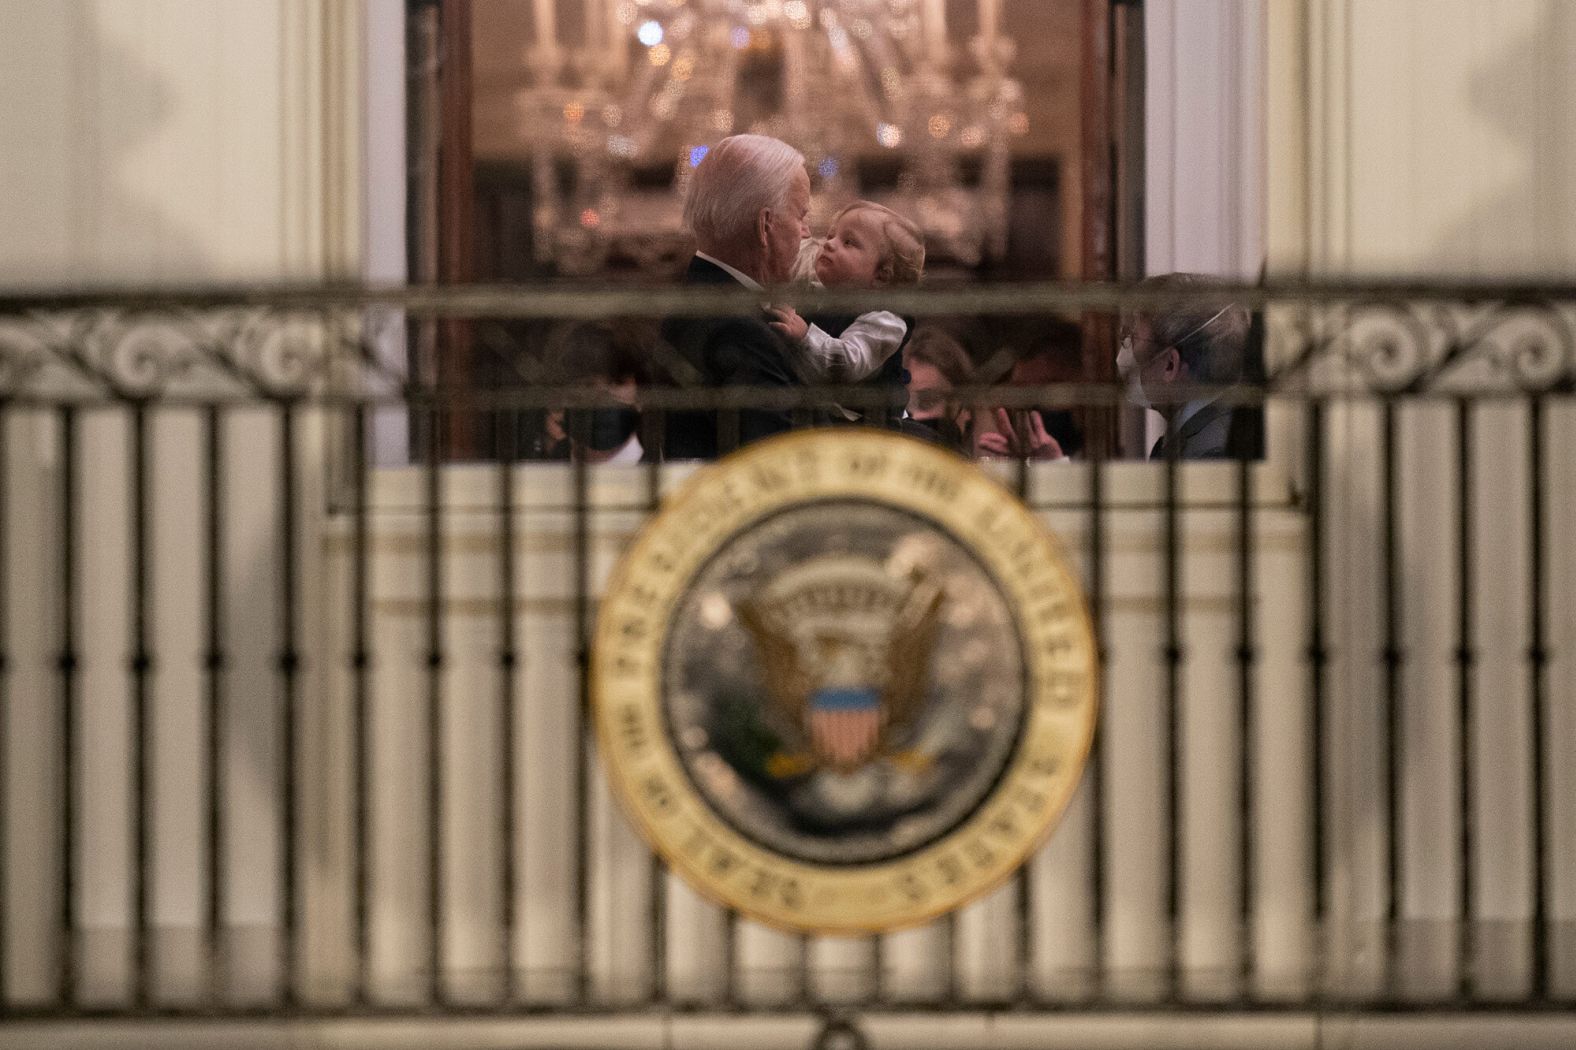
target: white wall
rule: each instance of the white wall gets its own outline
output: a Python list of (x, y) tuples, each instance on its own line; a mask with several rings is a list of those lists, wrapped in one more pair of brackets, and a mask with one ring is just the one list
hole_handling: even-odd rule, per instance
[(288, 122), (302, 86), (288, 83), (307, 69), (285, 34), (298, 31), (314, 5), (300, 0), (240, 0), (218, 4), (197, 0), (66, 0), (45, 4), (6, 0), (0, 7), (0, 82), (7, 104), (0, 108), (0, 159), (7, 191), (0, 203), (0, 281), (7, 285), (162, 284), (317, 276), (324, 270), (295, 243), (302, 204)]
[[(1308, 0), (1269, 5), (1269, 253), (1273, 276), (1447, 276), (1466, 279), (1571, 278), (1576, 261), (1576, 90), (1568, 80), (1576, 45), (1576, 8), (1562, 0)], [(1453, 953), (1463, 935), (1479, 954), (1481, 987), (1512, 996), (1526, 987), (1532, 893), (1529, 676), (1525, 659), (1531, 621), (1529, 411), (1515, 370), (1481, 361), (1467, 375), (1478, 402), (1471, 415), (1470, 518), (1477, 540), (1472, 578), (1475, 712), (1471, 727), (1459, 723), (1453, 615), (1459, 604), (1455, 566), (1457, 420), (1449, 402), (1405, 404), (1395, 418), (1399, 600), (1407, 659), (1401, 679), (1402, 789), (1408, 819), (1400, 844), (1402, 943), (1408, 984), (1426, 994), (1447, 994), (1455, 978)], [(1352, 960), (1344, 974), (1352, 989), (1376, 987), (1385, 977), (1375, 966), (1386, 900), (1382, 792), (1386, 751), (1380, 661), (1385, 597), (1377, 537), (1383, 536), (1382, 420), (1376, 403), (1337, 403), (1328, 412), (1330, 608), (1336, 610), (1332, 680), (1338, 709), (1329, 731), (1345, 757), (1331, 775), (1333, 815), (1346, 836), (1332, 883), (1332, 958)], [(1544, 577), (1551, 625), (1569, 623), (1571, 460), (1576, 424), (1567, 399), (1544, 403)], [(1471, 869), (1480, 897), (1468, 931), (1454, 925), (1462, 871), (1456, 761), (1465, 739), (1481, 756), (1469, 795), (1476, 840)], [(1569, 855), (1573, 814), (1568, 772), (1557, 771), (1548, 789), (1552, 856)], [(1549, 909), (1558, 920), (1576, 916), (1576, 887), (1563, 864), (1550, 868)], [(1556, 702), (1546, 726), (1552, 755), (1570, 754), (1576, 735), (1566, 704)], [(1363, 389), (1369, 382), (1358, 369), (1335, 364), (1315, 374), (1333, 389)], [(1569, 984), (1576, 969), (1576, 946), (1556, 928), (1555, 981)], [(1552, 695), (1567, 696), (1573, 670), (1558, 641), (1548, 680)], [(1389, 325), (1405, 355), (1438, 356), (1444, 342), (1422, 347), (1400, 325)], [(1484, 345), (1512, 346), (1511, 329), (1500, 329)], [(1379, 344), (1354, 348), (1372, 356)]]
[(1305, 0), (1271, 6), (1271, 233), (1278, 271), (1475, 276), (1569, 276), (1576, 267), (1576, 131), (1576, 91), (1568, 75), (1576, 44), (1576, 10), (1562, 0)]
[[(0, 285), (8, 287), (160, 286), (316, 280), (355, 273), (359, 255), (359, 4), (343, 0), (60, 0), (46, 4), (0, 0), (0, 175)], [(84, 411), (77, 421), (78, 602), (81, 653), (78, 780), (81, 839), (76, 857), (81, 993), (91, 1003), (126, 993), (131, 908), (128, 880), (131, 702), (125, 665), (131, 627), (129, 415), (112, 408)], [(225, 421), (223, 595), (228, 671), (227, 812), (235, 827), (224, 862), (233, 888), (222, 920), (236, 956), (228, 991), (244, 998), (269, 992), (277, 955), (278, 670), (279, 418), (270, 408), (232, 412)], [(56, 849), (59, 757), (59, 552), (63, 425), (53, 412), (7, 412), (9, 548), (12, 620), (11, 736), (6, 740), (9, 808), (5, 955), (14, 1002), (51, 995), (58, 946), (52, 932), (61, 876)], [(204, 621), (201, 581), (202, 432), (196, 411), (170, 408), (151, 412), (151, 638), (161, 657), (151, 680), (159, 703), (150, 733), (160, 757), (152, 785), (155, 855), (151, 910), (159, 993), (181, 999), (204, 983), (196, 936), (204, 874), (200, 848), (201, 639)], [(314, 547), (322, 506), (323, 420), (302, 411), (295, 435), (303, 638), (315, 634)], [(105, 350), (125, 352), (109, 328)]]
[(1576, 50), (1576, 8), (1557, 0), (1147, 0), (1146, 11), (1146, 271), (1184, 270), (1256, 277), (1268, 242), (1277, 276), (1306, 273), (1466, 276), (1569, 276), (1576, 268), (1576, 87), (1567, 75)]

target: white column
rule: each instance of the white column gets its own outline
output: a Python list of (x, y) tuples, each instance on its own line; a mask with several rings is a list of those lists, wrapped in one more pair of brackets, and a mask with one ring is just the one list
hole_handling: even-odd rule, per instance
[(1264, 167), (1264, 0), (1150, 0), (1145, 6), (1146, 82), (1146, 121), (1145, 266), (1148, 273), (1186, 271), (1254, 279), (1263, 263)]
[[(1558, 0), (1305, 0), (1270, 7), (1271, 254), (1278, 275), (1446, 276), (1471, 279), (1566, 278), (1576, 264), (1575, 91), (1566, 72), (1576, 40), (1576, 10)], [(1530, 595), (1526, 405), (1515, 398), (1485, 400), (1474, 408), (1472, 467), (1477, 543), (1473, 566), (1476, 719), (1463, 735), (1474, 751), (1474, 979), (1485, 996), (1520, 996), (1527, 988), (1531, 901), (1530, 701), (1526, 659)], [(1438, 525), (1455, 521), (1454, 422), (1438, 409), (1411, 405), (1397, 422), (1403, 635), (1408, 653), (1403, 689), (1401, 888), (1403, 995), (1445, 995), (1455, 981), (1454, 927), (1461, 862), (1451, 854), (1458, 828), (1452, 793), (1463, 732), (1440, 693), (1454, 678), (1453, 627), (1438, 609), (1451, 601), (1449, 536)], [(1383, 522), (1375, 481), (1381, 460), (1380, 432), (1372, 403), (1332, 410), (1328, 490), (1340, 496), (1330, 520), (1330, 550), (1342, 552), (1328, 586), (1335, 651), (1350, 653), (1331, 667), (1336, 728), (1331, 745), (1353, 760), (1334, 771), (1332, 900), (1359, 902), (1337, 922), (1329, 959), (1357, 984), (1374, 976), (1347, 962), (1377, 940), (1377, 918), (1384, 908), (1383, 810), (1374, 804), (1386, 754), (1365, 740), (1378, 684), (1373, 665), (1375, 531)], [(1567, 405), (1549, 402), (1544, 420), (1546, 531), (1573, 499), (1568, 460), (1572, 419)], [(1570, 609), (1560, 585), (1576, 573), (1569, 545), (1545, 536), (1543, 571), (1551, 625)], [(1546, 796), (1553, 857), (1570, 846), (1569, 766), (1557, 760)], [(1576, 883), (1557, 862), (1550, 867), (1549, 916), (1559, 924), (1576, 915)], [(1576, 985), (1576, 939), (1552, 929), (1555, 996)], [(1570, 724), (1557, 703), (1550, 718), (1551, 756), (1569, 754)], [(1574, 679), (1576, 664), (1557, 651), (1547, 671), (1553, 696)]]
[[(359, 257), (359, 5), (329, 0), (234, 0), (224, 5), (162, 0), (36, 4), (0, 1), (0, 77), (8, 104), (0, 108), (0, 161), (8, 191), (0, 201), (0, 284), (11, 286), (155, 285), (309, 280), (353, 274)], [(233, 956), (232, 989), (242, 996), (271, 992), (277, 926), (277, 734), (269, 716), (277, 701), (278, 418), (266, 409), (233, 413), (226, 421), (224, 595), (233, 717), (228, 727), (228, 911)], [(78, 904), (83, 933), (81, 971), (88, 994), (121, 995), (129, 977), (123, 945), (131, 921), (126, 843), (129, 733), (125, 707), (129, 596), (127, 413), (85, 413), (77, 434), (82, 696), (93, 704), (81, 721)], [(204, 490), (195, 413), (170, 408), (149, 425), (152, 628), (155, 641), (151, 856), (154, 987), (158, 995), (180, 1001), (200, 989), (204, 975), (195, 952), (204, 881), (191, 785), (200, 783), (200, 689), (192, 660), (199, 545), (194, 542)], [(17, 656), (40, 668), (60, 640), (48, 632), (58, 612), (58, 549), (59, 425), (51, 415), (9, 419), (12, 526), (35, 570), (17, 574), (8, 600), (41, 620), (16, 636)], [(5, 909), (19, 915), (17, 892), (58, 877), (53, 847), (58, 746), (52, 709), (27, 735), (41, 753), (13, 757), (10, 814), (28, 813), (6, 846), (15, 871)], [(300, 637), (310, 648), (318, 608), (315, 533), (325, 455), (323, 421), (303, 410), (296, 425)], [(54, 958), (46, 925), (19, 920), (7, 946), (16, 988), (47, 995)], [(300, 887), (310, 902), (326, 853), (304, 860)], [(299, 695), (305, 726), (315, 726), (314, 684), (303, 675)], [(314, 842), (312, 807), (305, 808), (301, 843)], [(303, 924), (306, 955), (325, 926)], [(59, 687), (52, 673), (38, 682), (46, 699)]]

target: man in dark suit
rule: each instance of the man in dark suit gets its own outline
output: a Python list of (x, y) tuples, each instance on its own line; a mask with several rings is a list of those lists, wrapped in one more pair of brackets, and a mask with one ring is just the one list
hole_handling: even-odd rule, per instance
[(1129, 403), (1156, 410), (1166, 421), (1166, 431), (1149, 451), (1149, 459), (1221, 459), (1238, 455), (1232, 439), (1234, 403), (1222, 397), (1226, 389), (1243, 381), (1250, 328), (1250, 314), (1243, 306), (1208, 295), (1216, 280), (1192, 274), (1169, 274), (1145, 280), (1144, 287), (1198, 292), (1197, 296), (1134, 318), (1123, 335), (1116, 366), (1127, 383)]
[[(765, 136), (744, 134), (724, 139), (708, 151), (692, 174), (684, 209), (684, 221), (696, 239), (697, 250), (683, 279), (690, 286), (742, 286), (754, 290), (788, 281), (802, 239), (809, 235), (806, 222), (810, 201), (810, 184), (802, 155), (784, 142)], [(737, 386), (769, 388), (799, 385), (785, 343), (768, 326), (769, 317), (762, 310), (734, 316), (667, 319), (662, 336), (689, 368), (672, 380), (710, 388)], [(793, 415), (787, 410), (745, 408), (720, 411), (669, 412), (665, 425), (663, 455), (669, 459), (710, 458), (790, 428)]]

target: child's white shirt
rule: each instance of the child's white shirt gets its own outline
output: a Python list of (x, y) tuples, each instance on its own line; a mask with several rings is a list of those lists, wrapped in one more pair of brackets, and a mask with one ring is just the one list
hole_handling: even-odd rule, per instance
[(808, 381), (856, 382), (875, 375), (901, 344), (907, 332), (907, 325), (900, 317), (888, 311), (872, 311), (859, 315), (836, 338), (812, 323), (800, 345), (799, 365), (802, 376)]
[[(801, 376), (806, 382), (856, 382), (873, 376), (900, 346), (907, 332), (907, 324), (899, 317), (890, 311), (871, 311), (857, 316), (838, 336), (833, 336), (813, 324), (809, 325), (805, 336), (798, 345), (797, 366)], [(817, 237), (802, 240), (795, 266), (795, 275), (817, 287), (823, 286), (814, 273), (814, 264), (821, 241)]]

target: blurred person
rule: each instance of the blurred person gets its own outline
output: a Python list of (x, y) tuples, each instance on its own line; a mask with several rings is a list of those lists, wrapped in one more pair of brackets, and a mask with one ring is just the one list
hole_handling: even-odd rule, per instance
[[(802, 154), (785, 143), (768, 136), (746, 134), (727, 137), (708, 150), (691, 175), (684, 206), (684, 223), (695, 238), (696, 251), (682, 280), (687, 286), (735, 286), (757, 290), (789, 280), (801, 241), (809, 235), (806, 220), (810, 203), (810, 182)], [(712, 388), (739, 386), (772, 388), (800, 385), (787, 344), (769, 327), (770, 315), (753, 311), (735, 316), (668, 318), (661, 333), (680, 361), (666, 378), (679, 385)], [(710, 458), (735, 447), (790, 429), (793, 415), (785, 409), (750, 408), (728, 411), (675, 411), (666, 415), (664, 455), (672, 459)]]
[(1157, 411), (1166, 422), (1166, 430), (1149, 451), (1148, 458), (1213, 459), (1232, 457), (1233, 405), (1221, 395), (1243, 380), (1251, 323), (1248, 309), (1209, 293), (1221, 283), (1217, 279), (1195, 274), (1176, 273), (1147, 278), (1140, 287), (1199, 293), (1172, 305), (1131, 316), (1124, 323), (1116, 365), (1126, 385), (1129, 404)]
[[(989, 427), (981, 427), (976, 442), (976, 453), (984, 456), (1055, 460), (1077, 455), (1083, 447), (1083, 434), (1069, 409), (1052, 403), (1047, 392), (1042, 391), (1037, 405), (1009, 410), (996, 408), (986, 416)], [(1019, 337), (1033, 347), (1013, 362), (1006, 384), (1014, 388), (1048, 387), (1061, 383), (1077, 382), (1081, 377), (1082, 330), (1076, 323), (1059, 319), (1038, 318), (1025, 326)]]
[(969, 413), (958, 404), (951, 394), (955, 388), (969, 385), (972, 380), (973, 365), (961, 344), (945, 330), (934, 325), (920, 324), (904, 347), (901, 356), (909, 376), (907, 416), (915, 431), (923, 432), (939, 443), (961, 453), (971, 452), (968, 440)]
[(990, 426), (980, 426), (974, 442), (976, 456), (980, 458), (1019, 458), (1042, 461), (1065, 459), (1066, 455), (1057, 439), (1048, 432), (1039, 409), (1008, 409), (996, 406), (988, 415)]
[(549, 409), (544, 420), (544, 458), (596, 464), (622, 465), (642, 462), (651, 457), (641, 442), (638, 388), (645, 381), (648, 356), (645, 343), (633, 328), (606, 322), (578, 322), (559, 327), (549, 336), (546, 365), (550, 383), (567, 387), (582, 386), (608, 395), (609, 403), (586, 407)]

